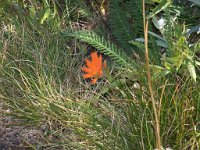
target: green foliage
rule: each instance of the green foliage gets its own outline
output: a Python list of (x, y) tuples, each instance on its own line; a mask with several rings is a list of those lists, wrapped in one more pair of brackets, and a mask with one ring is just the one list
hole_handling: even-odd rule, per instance
[[(164, 69), (163, 70), (165, 75), (167, 71), (168, 73), (180, 73), (185, 70), (187, 70), (193, 80), (196, 82), (197, 75), (196, 74), (196, 69), (197, 65), (195, 65), (195, 55), (198, 51), (196, 47), (197, 47), (198, 43), (195, 43), (191, 46), (188, 42), (186, 31), (186, 27), (183, 23), (183, 25), (179, 25), (177, 19), (180, 15), (178, 14), (180, 14), (179, 9), (177, 10), (174, 6), (173, 8), (165, 10), (165, 16), (163, 17), (164, 23), (163, 21), (163, 26), (160, 30), (167, 44), (165, 56), (164, 54), (162, 57)], [(179, 12), (179, 13), (175, 13), (175, 12)]]
[(143, 23), (142, 8), (142, 1), (140, 0), (131, 0), (127, 1), (127, 3), (125, 7), (125, 10), (129, 12), (130, 14), (130, 17), (128, 19), (129, 21), (131, 16), (131, 18), (134, 21), (128, 24), (130, 25), (131, 23), (133, 32), (132, 36), (132, 40), (136, 39), (134, 38), (142, 37), (143, 35), (144, 30), (143, 27)]
[[(135, 46), (130, 44), (129, 41), (133, 40), (137, 37), (139, 37), (143, 35), (143, 24), (140, 23), (144, 20), (142, 20), (141, 1), (136, 1), (130, 0), (123, 3), (119, 0), (113, 0), (110, 2), (109, 9), (109, 26), (111, 29), (115, 44), (119, 47), (120, 50), (114, 51), (111, 53), (120, 53), (124, 56), (120, 56), (128, 60), (128, 62), (130, 58), (127, 57), (125, 58), (125, 54), (130, 55), (134, 54), (132, 53), (134, 52), (141, 55), (145, 55)], [(90, 43), (92, 41), (84, 40), (84, 38), (81, 38), (81, 40)], [(107, 47), (107, 45), (103, 45), (104, 43), (101, 43), (101, 46), (106, 47)], [(106, 49), (104, 53), (105, 55), (109, 52)], [(93, 44), (95, 41), (94, 40), (99, 38), (95, 38), (91, 40), (92, 40)], [(76, 38), (80, 39), (79, 35), (73, 37), (78, 37)], [(79, 34), (79, 32), (74, 32), (74, 34)], [(109, 54), (114, 49), (111, 48)], [(110, 42), (105, 43), (105, 40), (104, 40), (105, 44), (110, 43)], [(99, 43), (100, 41), (96, 41), (96, 43)], [(122, 60), (120, 60), (116, 62), (120, 62)], [(116, 57), (114, 60), (117, 61)], [(95, 44), (91, 45), (94, 46), (94, 45)], [(102, 52), (102, 47), (101, 50)]]
[(195, 3), (195, 4), (200, 6), (200, 2), (196, 0), (188, 0), (190, 1), (194, 3)]
[(102, 37), (99, 36), (93, 32), (81, 31), (76, 31), (72, 32), (63, 32), (62, 34), (65, 36), (73, 37), (80, 40), (80, 41), (85, 42), (91, 45), (101, 52), (108, 56), (120, 65), (129, 67), (133, 68), (136, 67), (136, 63), (130, 58), (121, 50), (120, 50), (113, 44), (108, 41), (107, 41)]
[[(93, 31), (78, 31), (71, 28), (74, 22), (85, 21), (92, 19), (92, 15), (84, 8), (87, 1), (74, 1), (36, 1), (28, 5), (25, 1), (16, 2), (17, 9), (16, 13), (6, 9), (0, 10), (8, 16), (2, 18), (0, 34), (0, 108), (3, 101), (3, 106), (0, 110), (0, 116), (11, 116), (11, 123), (22, 127), (22, 131), (28, 126), (32, 129), (40, 130), (39, 138), (29, 142), (20, 132), (13, 136), (21, 135), (23, 141), (20, 146), (30, 149), (106, 149), (110, 150), (155, 149), (156, 145), (154, 121), (150, 95), (144, 64), (144, 44), (141, 8), (140, 0), (111, 0), (111, 14), (109, 22), (112, 33), (105, 31), (115, 37), (112, 41), (106, 35), (100, 36)], [(180, 17), (184, 10), (176, 7), (167, 7), (161, 11), (160, 5), (155, 4), (162, 2), (158, 0), (148, 0), (148, 7), (156, 7), (152, 18), (157, 25), (157, 30), (151, 25), (149, 33), (149, 48), (152, 78), (152, 85), (157, 106), (161, 130), (162, 147), (174, 149), (199, 149), (200, 92), (199, 76), (200, 60), (199, 56), (200, 48), (199, 39), (191, 33), (188, 37), (188, 26), (183, 24)], [(121, 66), (117, 68), (108, 60), (111, 70), (111, 80), (107, 79), (99, 80), (96, 85), (90, 86), (82, 77), (81, 68), (85, 57), (81, 50), (88, 46), (92, 46), (102, 53), (108, 56)], [(69, 29), (73, 32), (63, 32), (60, 36), (61, 28)], [(129, 53), (134, 49), (133, 54), (139, 57), (136, 61)], [(165, 19), (163, 24), (158, 23), (159, 18)], [(163, 54), (159, 54), (162, 47), (166, 50)], [(8, 6), (13, 6), (12, 1), (7, 1)], [(193, 37), (197, 38), (191, 43), (189, 39)], [(23, 15), (25, 9), (29, 11), (27, 15)], [(99, 32), (104, 31), (106, 28), (99, 28)], [(196, 21), (191, 20), (191, 24), (196, 25)], [(123, 19), (124, 23), (116, 23)], [(80, 43), (71, 39), (79, 39)], [(124, 36), (118, 36), (121, 32)]]
[(118, 45), (125, 49), (123, 50), (129, 54), (131, 54), (131, 47), (128, 42), (131, 40), (134, 34), (134, 33), (130, 25), (130, 23), (128, 19), (128, 15), (130, 14), (127, 14), (126, 10), (130, 10), (128, 9), (123, 10), (123, 4), (120, 5), (120, 0), (111, 0), (110, 5), (110, 10), (109, 21), (110, 27), (112, 31), (112, 33), (116, 40)]
[(170, 5), (172, 4), (172, 0), (161, 0), (161, 2), (154, 8), (152, 12), (148, 15), (147, 16), (148, 19), (151, 18), (157, 14), (162, 11)]

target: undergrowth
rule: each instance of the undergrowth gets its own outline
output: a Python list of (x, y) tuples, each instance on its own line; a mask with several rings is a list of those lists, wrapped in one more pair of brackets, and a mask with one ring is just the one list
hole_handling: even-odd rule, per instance
[[(144, 31), (141, 0), (111, 0), (107, 3), (92, 1), (82, 0), (77, 3), (73, 1), (44, 1), (38, 2), (34, 1), (30, 3), (13, 1), (3, 1), (4, 8), (0, 9), (2, 16), (1, 20), (0, 67), (0, 100), (3, 104), (3, 108), (0, 112), (2, 115), (11, 116), (13, 122), (9, 126), (29, 127), (39, 130), (38, 141), (32, 142), (22, 138), (24, 148), (33, 149), (116, 149), (120, 150), (157, 149), (155, 117), (151, 94), (154, 96), (156, 109), (159, 121), (161, 144), (163, 148), (180, 149), (199, 149), (200, 131), (200, 95), (199, 72), (200, 60), (199, 56), (200, 50), (198, 31), (193, 27), (198, 26), (198, 22), (188, 17), (184, 12), (187, 4), (195, 8), (193, 12), (194, 17), (198, 19), (199, 6), (191, 2), (181, 6), (178, 2), (173, 4), (169, 1), (154, 2), (153, 0), (146, 3), (146, 14), (149, 21), (149, 38), (148, 42), (150, 70), (153, 93), (149, 90), (145, 57)], [(109, 72), (108, 76), (99, 80), (96, 85), (91, 85), (89, 81), (83, 79), (81, 69), (85, 57), (89, 49), (95, 50), (106, 56)], [(109, 11), (107, 16), (102, 16), (102, 11)], [(95, 22), (94, 26), (88, 28), (91, 22)], [(15, 13), (8, 8), (15, 8)], [(186, 20), (192, 20), (191, 24)], [(100, 36), (99, 31), (103, 33)]]

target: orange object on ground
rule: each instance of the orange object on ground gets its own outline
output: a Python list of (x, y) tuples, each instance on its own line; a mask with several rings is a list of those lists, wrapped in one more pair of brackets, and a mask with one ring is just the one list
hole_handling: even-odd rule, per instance
[(102, 56), (101, 54), (98, 56), (97, 52), (92, 52), (91, 55), (91, 62), (89, 59), (85, 59), (86, 64), (87, 65), (83, 67), (82, 70), (82, 71), (86, 73), (85, 74), (83, 74), (83, 76), (86, 80), (86, 78), (91, 78), (91, 83), (94, 84), (95, 84), (98, 79), (102, 77), (103, 77), (103, 69), (106, 68), (106, 61), (105, 59), (102, 63)]

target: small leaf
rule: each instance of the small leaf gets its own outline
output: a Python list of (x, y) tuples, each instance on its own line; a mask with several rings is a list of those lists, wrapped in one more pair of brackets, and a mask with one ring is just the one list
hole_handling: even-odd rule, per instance
[(189, 37), (192, 33), (196, 32), (198, 35), (200, 32), (200, 25), (195, 26), (191, 27), (187, 33), (186, 32), (186, 37)]
[(43, 24), (46, 19), (48, 19), (48, 18), (50, 14), (50, 8), (46, 8), (44, 12), (40, 21), (40, 24)]
[(168, 45), (166, 44), (167, 43), (161, 40), (156, 40), (157, 46), (163, 47), (164, 48), (168, 48)]
[(157, 34), (153, 32), (149, 31), (148, 30), (148, 34), (149, 34), (159, 39), (160, 40), (165, 41), (163, 42), (167, 42), (164, 38)]
[(163, 10), (167, 7), (172, 3), (172, 0), (162, 0), (156, 7), (148, 16), (147, 14), (147, 19), (151, 18)]
[(187, 66), (191, 76), (196, 83), (196, 77), (197, 79), (195, 68), (195, 66), (190, 62), (189, 61)]

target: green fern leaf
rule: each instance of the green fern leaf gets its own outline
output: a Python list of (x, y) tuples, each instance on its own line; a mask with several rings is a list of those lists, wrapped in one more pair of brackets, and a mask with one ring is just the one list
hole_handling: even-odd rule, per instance
[(110, 4), (109, 8), (110, 6), (109, 24), (112, 31), (112, 34), (116, 41), (119, 47), (120, 46), (127, 54), (131, 54), (132, 52), (132, 48), (130, 44), (129, 45), (129, 41), (133, 39), (133, 35), (134, 35), (133, 31), (131, 27), (131, 23), (129, 22), (128, 17), (127, 11), (123, 9), (123, 6), (120, 6), (120, 0), (111, 0)]
[(143, 22), (142, 7), (142, 1), (140, 0), (130, 0), (126, 3), (125, 10), (127, 10), (130, 14), (131, 18), (133, 21), (132, 26), (134, 34), (133, 32), (133, 38), (132, 40), (136, 38), (144, 36), (143, 35), (143, 30), (144, 32), (143, 26)]
[(123, 52), (119, 49), (113, 44), (108, 41), (102, 37), (98, 36), (96, 33), (87, 31), (75, 31), (73, 32), (63, 32), (62, 35), (65, 36), (69, 37), (73, 37), (80, 40), (80, 41), (85, 42), (91, 45), (97, 49), (102, 53), (108, 56), (113, 60), (120, 65), (122, 65), (133, 69), (134, 68), (137, 66), (135, 61), (134, 61)]

